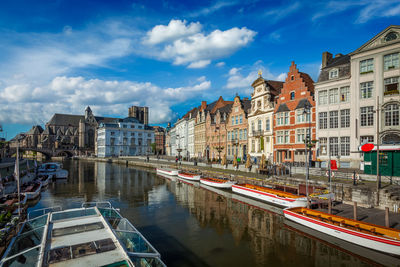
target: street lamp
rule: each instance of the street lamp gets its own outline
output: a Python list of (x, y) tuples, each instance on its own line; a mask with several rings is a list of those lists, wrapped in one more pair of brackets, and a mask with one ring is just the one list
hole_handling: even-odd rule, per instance
[(307, 116), (309, 113), (309, 126), (308, 130), (310, 130), (306, 133), (306, 137), (304, 141), (305, 143), (305, 152), (306, 160), (305, 158), (306, 168), (306, 190), (307, 204), (307, 208), (309, 208), (309, 198), (308, 200), (309, 194), (309, 188), (308, 184), (309, 176), (309, 163), (308, 150), (309, 146), (311, 143), (311, 108), (309, 102), (305, 102), (307, 103), (305, 104), (303, 114), (305, 114), (307, 121)]

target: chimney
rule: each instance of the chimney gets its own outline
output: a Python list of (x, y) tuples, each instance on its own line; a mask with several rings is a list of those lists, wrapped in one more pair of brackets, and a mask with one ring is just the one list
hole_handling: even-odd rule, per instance
[(332, 54), (328, 52), (323, 52), (322, 55), (322, 68), (326, 67), (329, 62), (329, 60), (330, 62), (332, 58)]
[(206, 101), (202, 101), (201, 104), (201, 110), (205, 110), (207, 106), (207, 102)]
[(339, 53), (335, 55), (335, 59), (336, 58), (343, 56), (343, 54)]
[(244, 97), (243, 100), (248, 100), (248, 97)]

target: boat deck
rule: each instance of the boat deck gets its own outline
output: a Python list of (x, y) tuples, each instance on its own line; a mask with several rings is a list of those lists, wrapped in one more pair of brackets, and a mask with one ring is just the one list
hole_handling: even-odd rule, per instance
[(273, 194), (278, 196), (281, 197), (296, 199), (299, 198), (304, 198), (304, 196), (295, 195), (287, 192), (285, 192), (278, 190), (264, 187), (250, 184), (239, 184), (236, 186), (241, 186), (246, 188), (261, 191), (267, 193)]
[(305, 215), (311, 218), (316, 219), (323, 222), (353, 230), (373, 235), (378, 236), (390, 238), (396, 240), (400, 240), (400, 230), (385, 227), (365, 222), (358, 221), (340, 216), (327, 213), (321, 211), (313, 210), (305, 208), (294, 208), (289, 210), (299, 214)]
[(22, 258), (27, 266), (69, 267), (74, 266), (135, 266), (134, 262), (138, 261), (153, 266), (165, 266), (160, 259), (160, 255), (152, 246), (128, 220), (124, 218), (111, 207), (85, 207), (60, 211), (51, 211), (27, 221), (23, 226), (17, 236), (12, 241), (6, 251), (0, 263), (1, 266), (17, 266)]

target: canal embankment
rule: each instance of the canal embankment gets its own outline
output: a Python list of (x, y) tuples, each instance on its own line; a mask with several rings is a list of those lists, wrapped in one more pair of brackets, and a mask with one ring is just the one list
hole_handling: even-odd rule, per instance
[[(185, 169), (185, 170), (201, 172), (204, 175), (209, 176), (230, 178), (240, 183), (249, 183), (257, 185), (280, 184), (286, 188), (297, 188), (301, 193), (301, 185), (304, 191), (305, 175), (299, 173), (288, 175), (278, 175), (270, 176), (264, 175), (242, 168), (236, 170), (232, 168), (224, 168), (220, 165), (208, 165), (204, 163), (184, 162), (184, 161), (177, 163), (173, 161), (165, 159), (150, 158), (140, 157), (130, 157), (128, 158), (79, 158), (83, 160), (100, 161), (138, 167), (153, 170), (164, 167)], [(335, 195), (335, 200), (344, 204), (353, 205), (355, 202), (358, 207), (373, 208), (383, 210), (387, 208), (393, 213), (400, 213), (400, 185), (384, 180), (382, 182), (382, 187), (377, 195), (376, 182), (367, 179), (363, 179), (355, 184), (353, 184), (353, 180), (337, 175), (333, 178), (330, 184), (327, 177), (319, 175), (314, 175), (310, 172), (309, 186), (317, 188), (329, 188), (331, 185), (332, 191)]]

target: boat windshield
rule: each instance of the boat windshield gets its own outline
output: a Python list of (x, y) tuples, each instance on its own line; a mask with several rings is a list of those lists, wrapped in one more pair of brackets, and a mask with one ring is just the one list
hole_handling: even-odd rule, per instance
[(15, 240), (8, 251), (7, 255), (5, 256), (10, 257), (37, 246), (41, 247), (40, 246), (43, 237), (44, 227), (41, 227), (24, 233), (19, 235)]
[(131, 261), (133, 262), (134, 266), (147, 267), (162, 267), (167, 266), (158, 258), (140, 257), (134, 256), (130, 256)]
[(37, 264), (40, 250), (40, 246), (37, 246), (23, 253), (15, 255), (15, 256), (8, 259), (3, 262), (2, 261), (2, 266), (16, 267), (25, 265), (26, 266), (36, 266)]

